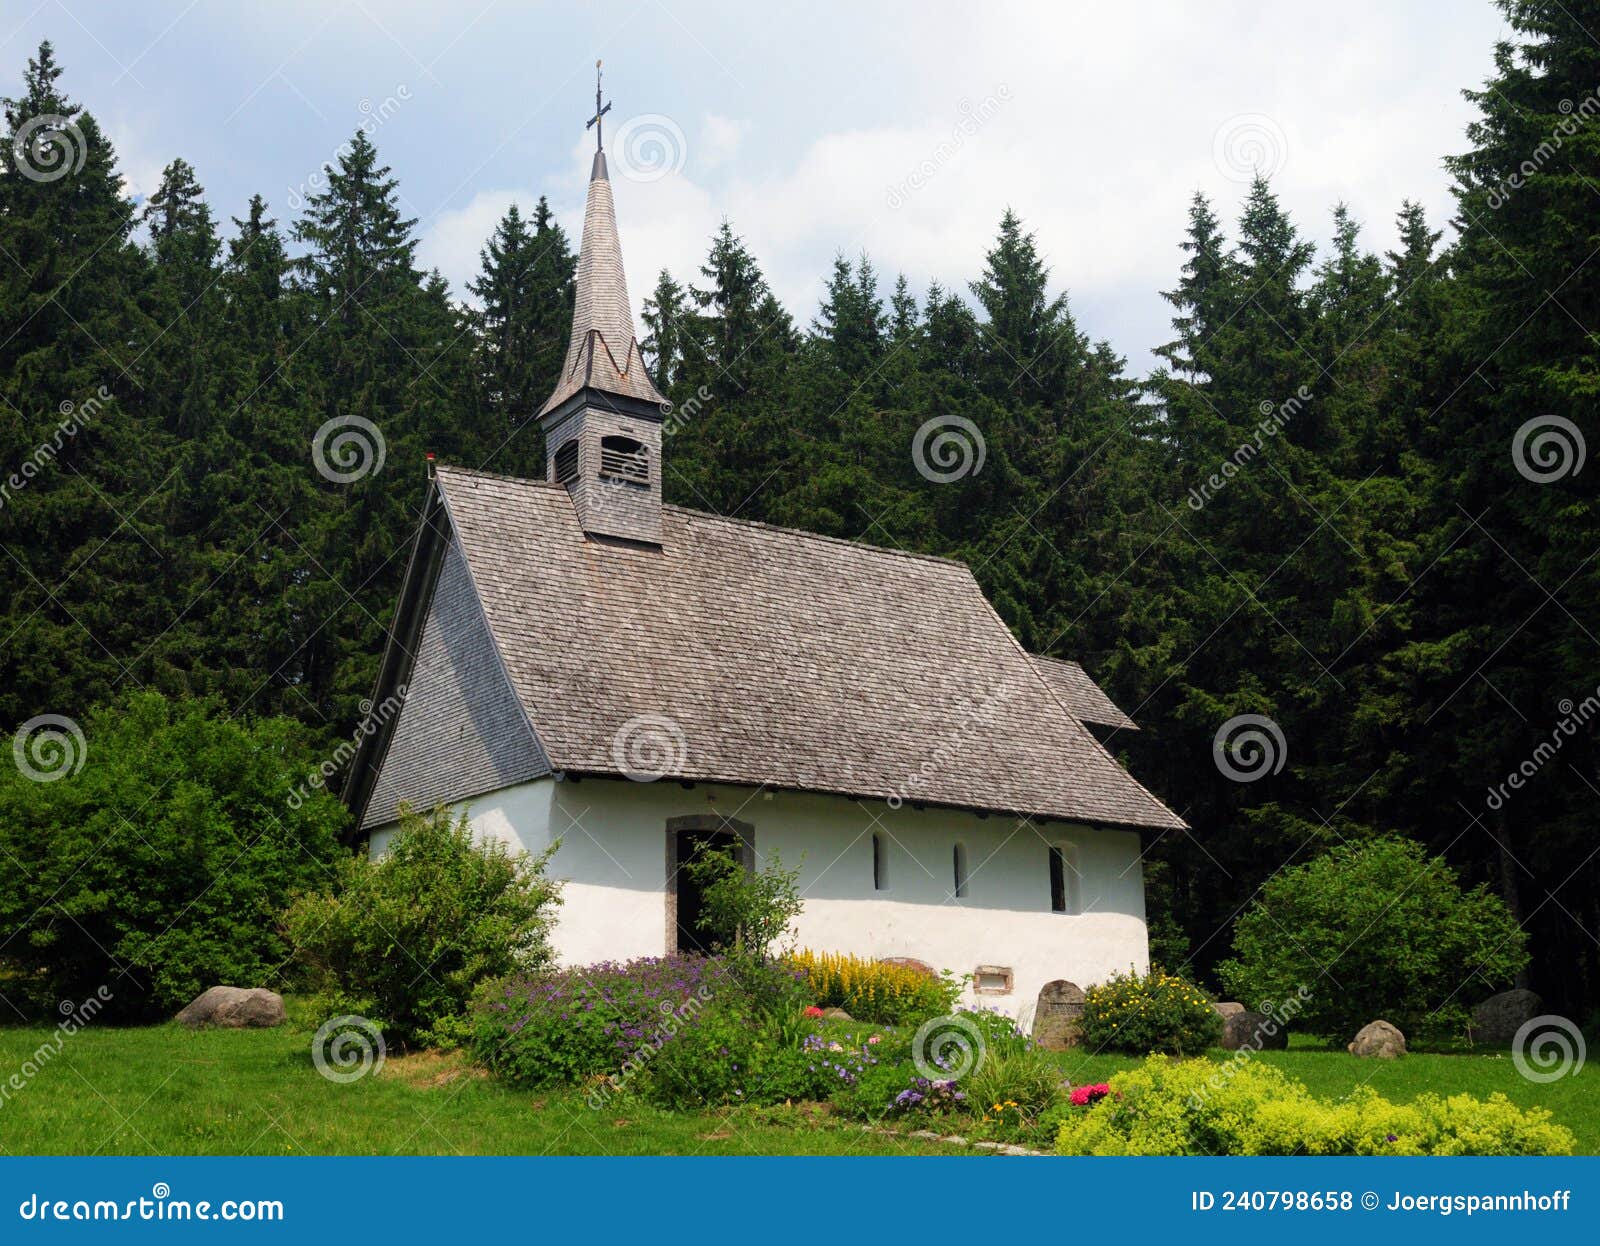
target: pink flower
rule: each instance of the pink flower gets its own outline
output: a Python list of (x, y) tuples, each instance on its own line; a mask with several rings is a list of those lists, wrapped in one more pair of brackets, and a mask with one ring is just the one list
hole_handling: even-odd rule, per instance
[(878, 1044), (881, 1040), (881, 1035), (873, 1035), (867, 1039), (868, 1044)]
[(1104, 1083), (1076, 1087), (1071, 1091), (1070, 1102), (1076, 1106), (1091, 1106), (1111, 1093), (1109, 1085)]

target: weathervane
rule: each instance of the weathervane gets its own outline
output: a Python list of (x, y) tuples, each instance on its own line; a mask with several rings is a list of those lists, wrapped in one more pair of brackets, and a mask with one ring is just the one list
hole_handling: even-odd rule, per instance
[(601, 104), (601, 61), (597, 59), (596, 64), (596, 93), (595, 114), (586, 124), (586, 128), (596, 128), (597, 151), (603, 151), (603, 125), (602, 118), (611, 108), (611, 103)]

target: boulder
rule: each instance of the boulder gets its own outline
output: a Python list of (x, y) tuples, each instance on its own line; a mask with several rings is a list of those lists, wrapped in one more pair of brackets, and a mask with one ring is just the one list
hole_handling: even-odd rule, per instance
[(1242, 1003), (1234, 1002), (1214, 1002), (1212, 1006), (1219, 1016), (1226, 1018), (1247, 1011)]
[(1242, 1010), (1224, 1016), (1223, 1028), (1220, 1044), (1223, 1049), (1231, 1051), (1245, 1050), (1281, 1050), (1287, 1047), (1288, 1037), (1287, 1028), (1280, 1022), (1264, 1013)]
[(177, 1014), (176, 1019), (191, 1028), (212, 1025), (228, 1028), (269, 1028), (283, 1024), (286, 1018), (282, 996), (262, 988), (243, 988), (228, 986), (215, 986), (205, 991)]
[(824, 1019), (851, 1022), (856, 1020), (842, 1008), (831, 1007), (824, 1010), (823, 1015)]
[(1085, 992), (1074, 983), (1064, 980), (1055, 980), (1046, 984), (1040, 991), (1035, 1008), (1032, 1036), (1039, 1045), (1047, 1050), (1062, 1051), (1078, 1045), (1081, 1040), (1081, 1021), (1085, 1008)]
[(1514, 989), (1490, 997), (1472, 1009), (1471, 1036), (1475, 1044), (1496, 1047), (1510, 1047), (1518, 1031), (1523, 1024), (1543, 1013), (1543, 1001), (1537, 993), (1527, 989)]
[(1383, 1020), (1375, 1020), (1362, 1028), (1347, 1048), (1350, 1053), (1359, 1057), (1394, 1059), (1406, 1054), (1406, 1044), (1404, 1036), (1398, 1028)]

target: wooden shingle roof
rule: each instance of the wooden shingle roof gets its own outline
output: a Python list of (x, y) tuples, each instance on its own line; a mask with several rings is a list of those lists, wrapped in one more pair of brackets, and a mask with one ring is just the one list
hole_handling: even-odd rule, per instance
[(575, 276), (575, 307), (568, 349), (556, 388), (541, 409), (541, 415), (559, 408), (567, 399), (587, 388), (633, 398), (659, 407), (665, 403), (645, 367), (636, 334), (623, 264), (612, 195), (604, 152), (596, 152), (588, 190), (578, 266)]
[(1015, 641), (964, 564), (664, 506), (660, 548), (606, 543), (585, 538), (568, 492), (560, 486), (440, 466), (436, 483), (508, 675), (555, 770), (606, 775), (630, 773), (629, 747), (641, 731), (654, 732), (670, 778), (767, 786), (972, 808), (1125, 827), (1181, 828), (1184, 822), (1130, 776), (1080, 722), (1069, 697)]
[(1131, 731), (1139, 730), (1137, 724), (1114, 703), (1079, 663), (1035, 654), (1032, 658), (1040, 674), (1071, 713), (1082, 722)]

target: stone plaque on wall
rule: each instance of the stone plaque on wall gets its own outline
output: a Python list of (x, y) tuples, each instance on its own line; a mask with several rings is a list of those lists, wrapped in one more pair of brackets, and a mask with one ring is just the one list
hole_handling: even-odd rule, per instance
[(1033, 1038), (1048, 1050), (1063, 1050), (1079, 1043), (1081, 1019), (1084, 1009), (1084, 992), (1073, 982), (1055, 979), (1040, 990), (1034, 1015)]

